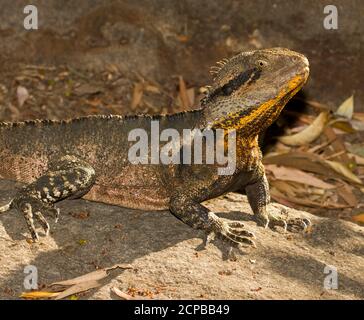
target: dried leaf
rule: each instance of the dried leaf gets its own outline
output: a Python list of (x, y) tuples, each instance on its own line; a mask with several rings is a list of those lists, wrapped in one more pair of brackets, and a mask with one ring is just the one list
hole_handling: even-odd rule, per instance
[(362, 121), (357, 120), (353, 119), (349, 121), (351, 122), (350, 123), (353, 129), (357, 131), (364, 131), (364, 122)]
[(189, 39), (190, 38), (186, 35), (178, 35), (177, 38), (179, 41), (184, 43), (188, 41)]
[(77, 284), (85, 282), (100, 280), (108, 276), (108, 274), (106, 270), (105, 269), (101, 269), (96, 271), (95, 271), (79, 277), (77, 277), (73, 279), (57, 282), (51, 284), (51, 286), (57, 285), (68, 286)]
[(348, 185), (346, 184), (339, 188), (338, 189), (338, 194), (346, 203), (354, 208), (357, 207), (358, 203), (358, 201), (354, 193), (353, 194), (353, 189)]
[(22, 107), (27, 99), (29, 98), (29, 93), (27, 89), (26, 88), (22, 86), (18, 86), (17, 89), (17, 95), (18, 103), (19, 107)]
[(347, 154), (347, 150), (341, 136), (338, 136), (331, 127), (326, 127), (324, 131), (325, 136), (331, 141), (332, 141), (331, 147), (332, 147), (334, 153), (342, 152), (339, 157), (340, 162), (342, 162), (346, 165), (350, 165), (352, 163), (352, 159), (349, 158)]
[(364, 213), (360, 213), (352, 217), (352, 220), (356, 222), (364, 223)]
[(331, 168), (344, 177), (348, 180), (355, 183), (363, 185), (362, 184), (364, 183), (354, 174), (345, 166), (341, 163), (334, 161), (326, 160), (326, 162)]
[(112, 287), (111, 290), (114, 293), (119, 297), (124, 300), (134, 300), (136, 299), (132, 296), (124, 292), (123, 292), (117, 288), (116, 287)]
[(63, 299), (64, 298), (68, 296), (76, 294), (82, 292), (101, 286), (101, 283), (97, 281), (93, 280), (89, 281), (88, 281), (76, 284), (68, 288), (64, 291), (58, 294), (55, 298), (55, 300)]
[[(339, 119), (335, 119), (328, 124), (332, 127), (340, 130), (347, 133), (355, 133), (357, 129), (352, 126), (351, 122), (347, 121), (349, 120)], [(353, 121), (352, 119), (351, 121)]]
[(353, 182), (362, 185), (362, 181), (357, 177), (346, 167), (342, 164), (338, 162), (326, 160), (315, 154), (304, 152), (291, 152), (287, 153), (281, 154), (276, 154), (266, 155), (262, 162), (265, 164), (274, 164), (286, 166), (300, 169), (306, 171), (320, 174), (328, 178), (341, 179), (349, 182)]
[(147, 84), (145, 87), (145, 89), (146, 91), (154, 93), (159, 94), (161, 93), (160, 89), (156, 86), (155, 85)]
[(193, 88), (188, 88), (186, 94), (187, 92), (187, 96), (189, 101), (189, 105), (190, 107), (194, 105), (195, 99), (195, 89)]
[(364, 122), (364, 113), (356, 112), (355, 111), (353, 118), (359, 120), (359, 121)]
[(349, 152), (359, 156), (364, 157), (364, 145), (363, 143), (351, 144), (347, 143), (346, 146), (346, 147)]
[(51, 286), (56, 285), (60, 285), (65, 286), (78, 284), (84, 282), (99, 280), (100, 280), (108, 276), (108, 271), (118, 268), (125, 269), (129, 269), (133, 268), (129, 265), (123, 265), (119, 264), (109, 268), (106, 268), (94, 271), (84, 275), (77, 277), (73, 279), (57, 282), (51, 284)]
[(58, 296), (61, 292), (55, 292), (37, 291), (32, 291), (30, 292), (23, 292), (20, 296), (20, 298), (33, 299), (38, 299), (53, 298)]
[(136, 83), (134, 86), (133, 96), (131, 104), (131, 109), (133, 110), (137, 108), (141, 101), (143, 96), (144, 87), (143, 83)]
[(74, 92), (77, 96), (92, 95), (98, 94), (99, 93), (103, 91), (103, 88), (101, 87), (92, 85), (88, 83), (84, 83), (86, 84), (82, 84), (75, 89)]
[(329, 117), (329, 113), (325, 111), (319, 114), (319, 115), (311, 124), (301, 131), (293, 135), (280, 137), (277, 139), (281, 142), (287, 145), (293, 146), (297, 146), (306, 145), (310, 143), (319, 137), (326, 125), (328, 121)]
[(276, 179), (296, 182), (316, 187), (324, 189), (330, 189), (335, 188), (335, 186), (327, 183), (322, 180), (317, 178), (298, 169), (291, 168), (282, 166), (272, 165), (266, 165), (265, 168), (273, 173)]
[(352, 95), (343, 102), (339, 107), (335, 113), (337, 115), (344, 117), (348, 119), (352, 119), (354, 110), (354, 96)]
[(334, 203), (327, 204), (322, 202), (317, 202), (297, 197), (291, 197), (288, 199), (282, 194), (273, 189), (271, 189), (271, 195), (274, 200), (280, 203), (289, 206), (293, 206), (289, 204), (292, 203), (302, 206), (310, 207), (315, 208), (337, 209), (351, 208), (351, 206), (338, 204), (333, 202)]
[(179, 76), (179, 97), (182, 104), (183, 111), (184, 110), (189, 110), (191, 106), (190, 103), (187, 92), (187, 90), (185, 82), (182, 76)]
[(359, 165), (363, 166), (364, 164), (364, 157), (359, 156), (354, 154), (349, 154), (354, 157), (354, 159), (357, 164), (358, 165)]
[(290, 197), (296, 196), (295, 190), (293, 188), (290, 184), (285, 181), (279, 180), (272, 180), (274, 181), (270, 181), (270, 183), (271, 187), (275, 187), (277, 189)]

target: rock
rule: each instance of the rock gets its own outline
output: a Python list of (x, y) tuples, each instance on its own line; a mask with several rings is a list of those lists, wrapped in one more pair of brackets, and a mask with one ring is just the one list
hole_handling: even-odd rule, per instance
[[(282, 230), (275, 231), (258, 227), (249, 218), (251, 211), (245, 196), (233, 193), (223, 197), (209, 201), (205, 205), (225, 219), (246, 219), (246, 227), (257, 235), (257, 248), (245, 248), (240, 252), (235, 252), (236, 260), (229, 259), (229, 247), (217, 239), (204, 248), (202, 244), (205, 237), (204, 232), (191, 229), (166, 211), (156, 212), (146, 212), (91, 202), (80, 199), (60, 202), (61, 216), (56, 226), (48, 216), (52, 229), (50, 237), (41, 237), (40, 244), (27, 244), (26, 237), (28, 233), (23, 217), (13, 211), (0, 215), (0, 289), (0, 299), (16, 299), (25, 290), (22, 286), (25, 275), (23, 271), (26, 265), (36, 265), (42, 284), (48, 284), (82, 275), (101, 267), (109, 267), (116, 264), (131, 264), (135, 270), (115, 271), (111, 273), (106, 284), (83, 295), (87, 299), (112, 299), (111, 288), (116, 287), (125, 292), (132, 290), (137, 293), (149, 292), (154, 298), (167, 299), (198, 299), (202, 297), (212, 299), (364, 299), (363, 254), (364, 228), (346, 221), (323, 218), (275, 204), (274, 208), (285, 207), (290, 217), (302, 216), (311, 219), (313, 226), (307, 234), (292, 233), (289, 240)], [(14, 183), (2, 180), (0, 184), (1, 204), (6, 203), (15, 192)], [(331, 275), (335, 267), (338, 273), (338, 290), (328, 290), (324, 288), (324, 278)], [(68, 212), (90, 212), (88, 219), (76, 219)], [(87, 242), (81, 246), (76, 243), (82, 238)], [(220, 270), (231, 270), (228, 275)], [(114, 228), (121, 224), (123, 228)]]

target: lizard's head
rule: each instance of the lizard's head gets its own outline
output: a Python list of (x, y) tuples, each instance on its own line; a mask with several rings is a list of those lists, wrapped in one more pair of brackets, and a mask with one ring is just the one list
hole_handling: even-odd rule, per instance
[(218, 63), (219, 66), (214, 69), (215, 77), (212, 85), (202, 102), (207, 127), (233, 129), (240, 130), (249, 135), (256, 134), (269, 126), (277, 117), (288, 100), (298, 92), (307, 80), (309, 72), (309, 64), (307, 58), (301, 54), (284, 48), (269, 49), (246, 52), (241, 53), (230, 59), (226, 59)]

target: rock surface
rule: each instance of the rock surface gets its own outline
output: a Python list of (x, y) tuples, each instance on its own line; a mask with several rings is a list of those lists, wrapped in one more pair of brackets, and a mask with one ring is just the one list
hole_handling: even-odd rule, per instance
[[(27, 242), (28, 233), (22, 216), (13, 211), (0, 215), (0, 299), (16, 299), (23, 290), (24, 270), (25, 265), (34, 265), (38, 268), (40, 288), (55, 281), (65, 280), (91, 272), (96, 268), (128, 263), (132, 265), (132, 270), (112, 271), (101, 287), (79, 295), (80, 299), (117, 299), (110, 289), (116, 287), (125, 292), (135, 292), (137, 298), (145, 296), (156, 299), (364, 299), (364, 278), (363, 273), (364, 257), (364, 228), (346, 221), (315, 217), (305, 212), (289, 209), (289, 216), (304, 216), (311, 219), (313, 226), (306, 234), (284, 233), (280, 230), (267, 230), (257, 227), (254, 222), (247, 220), (245, 225), (256, 234), (257, 248), (243, 248), (240, 253), (236, 250), (229, 252), (228, 247), (219, 240), (212, 241), (204, 248), (204, 232), (191, 229), (167, 212), (146, 212), (79, 200), (60, 202), (61, 217), (57, 225), (49, 218), (52, 230), (50, 237), (42, 237), (39, 244), (31, 244)], [(246, 219), (252, 213), (245, 196), (231, 193), (206, 203), (208, 207), (226, 219)], [(325, 266), (337, 267), (338, 277), (338, 290), (328, 290), (324, 289)], [(20, 184), (0, 180), (1, 204), (7, 203)], [(284, 206), (274, 205), (273, 210)]]

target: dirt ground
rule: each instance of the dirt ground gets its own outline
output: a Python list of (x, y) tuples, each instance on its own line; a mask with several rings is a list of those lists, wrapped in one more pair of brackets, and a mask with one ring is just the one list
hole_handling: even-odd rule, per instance
[[(0, 299), (16, 299), (23, 290), (24, 270), (25, 265), (35, 265), (38, 269), (40, 286), (82, 275), (100, 268), (129, 263), (134, 269), (122, 271), (112, 271), (101, 287), (79, 295), (79, 299), (118, 299), (109, 289), (114, 286), (125, 292), (134, 292), (137, 298), (170, 299), (364, 299), (363, 255), (364, 229), (347, 221), (315, 217), (309, 214), (291, 209), (288, 214), (292, 217), (303, 216), (311, 219), (314, 225), (307, 234), (285, 233), (259, 228), (251, 221), (246, 221), (247, 228), (255, 233), (257, 238), (257, 247), (230, 252), (225, 244), (216, 240), (204, 247), (204, 232), (192, 230), (167, 212), (145, 212), (78, 200), (60, 203), (62, 214), (58, 224), (51, 223), (52, 231), (50, 237), (42, 237), (40, 244), (30, 244), (26, 241), (27, 231), (23, 217), (13, 212), (0, 216)], [(245, 219), (251, 212), (245, 196), (232, 193), (207, 203), (208, 207), (228, 219)], [(338, 269), (338, 290), (326, 290), (323, 285), (326, 275), (323, 270), (328, 264)], [(2, 180), (0, 187), (2, 204), (14, 193), (14, 184)]]
[[(210, 82), (209, 68), (216, 61), (240, 51), (262, 47), (283, 46), (298, 50), (308, 55), (311, 63), (312, 75), (304, 96), (326, 103), (333, 109), (355, 90), (359, 101), (363, 101), (361, 59), (364, 46), (357, 19), (360, 9), (352, 18), (350, 11), (358, 1), (338, 1), (342, 13), (341, 28), (336, 35), (324, 33), (315, 26), (321, 23), (322, 1), (307, 1), (308, 5), (289, 5), (287, 1), (231, 1), (180, 1), (176, 6), (170, 1), (82, 1), (76, 3), (66, 0), (61, 7), (58, 0), (35, 1), (41, 15), (40, 28), (37, 32), (24, 31), (21, 22), (24, 17), (22, 10), (27, 1), (14, 0), (12, 6), (0, 0), (2, 7), (0, 14), (0, 121), (13, 121), (40, 118), (61, 119), (91, 114), (171, 113), (195, 108), (198, 102), (200, 88)], [(28, 233), (22, 217), (14, 212), (0, 215), (0, 299), (17, 299), (23, 290), (24, 268), (28, 264), (38, 267), (40, 286), (82, 275), (98, 268), (109, 267), (119, 263), (131, 263), (132, 270), (112, 271), (102, 287), (80, 295), (79, 299), (118, 299), (109, 289), (114, 286), (125, 292), (134, 292), (136, 296), (160, 299), (364, 299), (364, 279), (362, 269), (364, 262), (364, 228), (353, 223), (333, 218), (334, 214), (328, 211), (323, 218), (289, 208), (290, 215), (304, 215), (313, 221), (314, 227), (306, 234), (283, 234), (279, 231), (263, 230), (248, 220), (245, 225), (257, 235), (257, 247), (230, 254), (226, 245), (219, 241), (203, 246), (204, 233), (191, 229), (167, 212), (145, 212), (78, 200), (61, 202), (62, 215), (58, 224), (51, 223), (51, 235), (35, 245), (27, 242)], [(210, 208), (228, 219), (244, 219), (251, 211), (244, 195), (231, 194), (207, 203)], [(337, 268), (339, 289), (324, 290), (325, 269), (328, 264)], [(6, 203), (20, 185), (0, 179), (0, 204)], [(181, 102), (180, 89), (183, 85), (190, 89), (190, 104)], [(27, 90), (26, 102), (20, 104), (17, 91), (20, 86)], [(277, 11), (283, 15), (280, 19), (274, 20)]]

